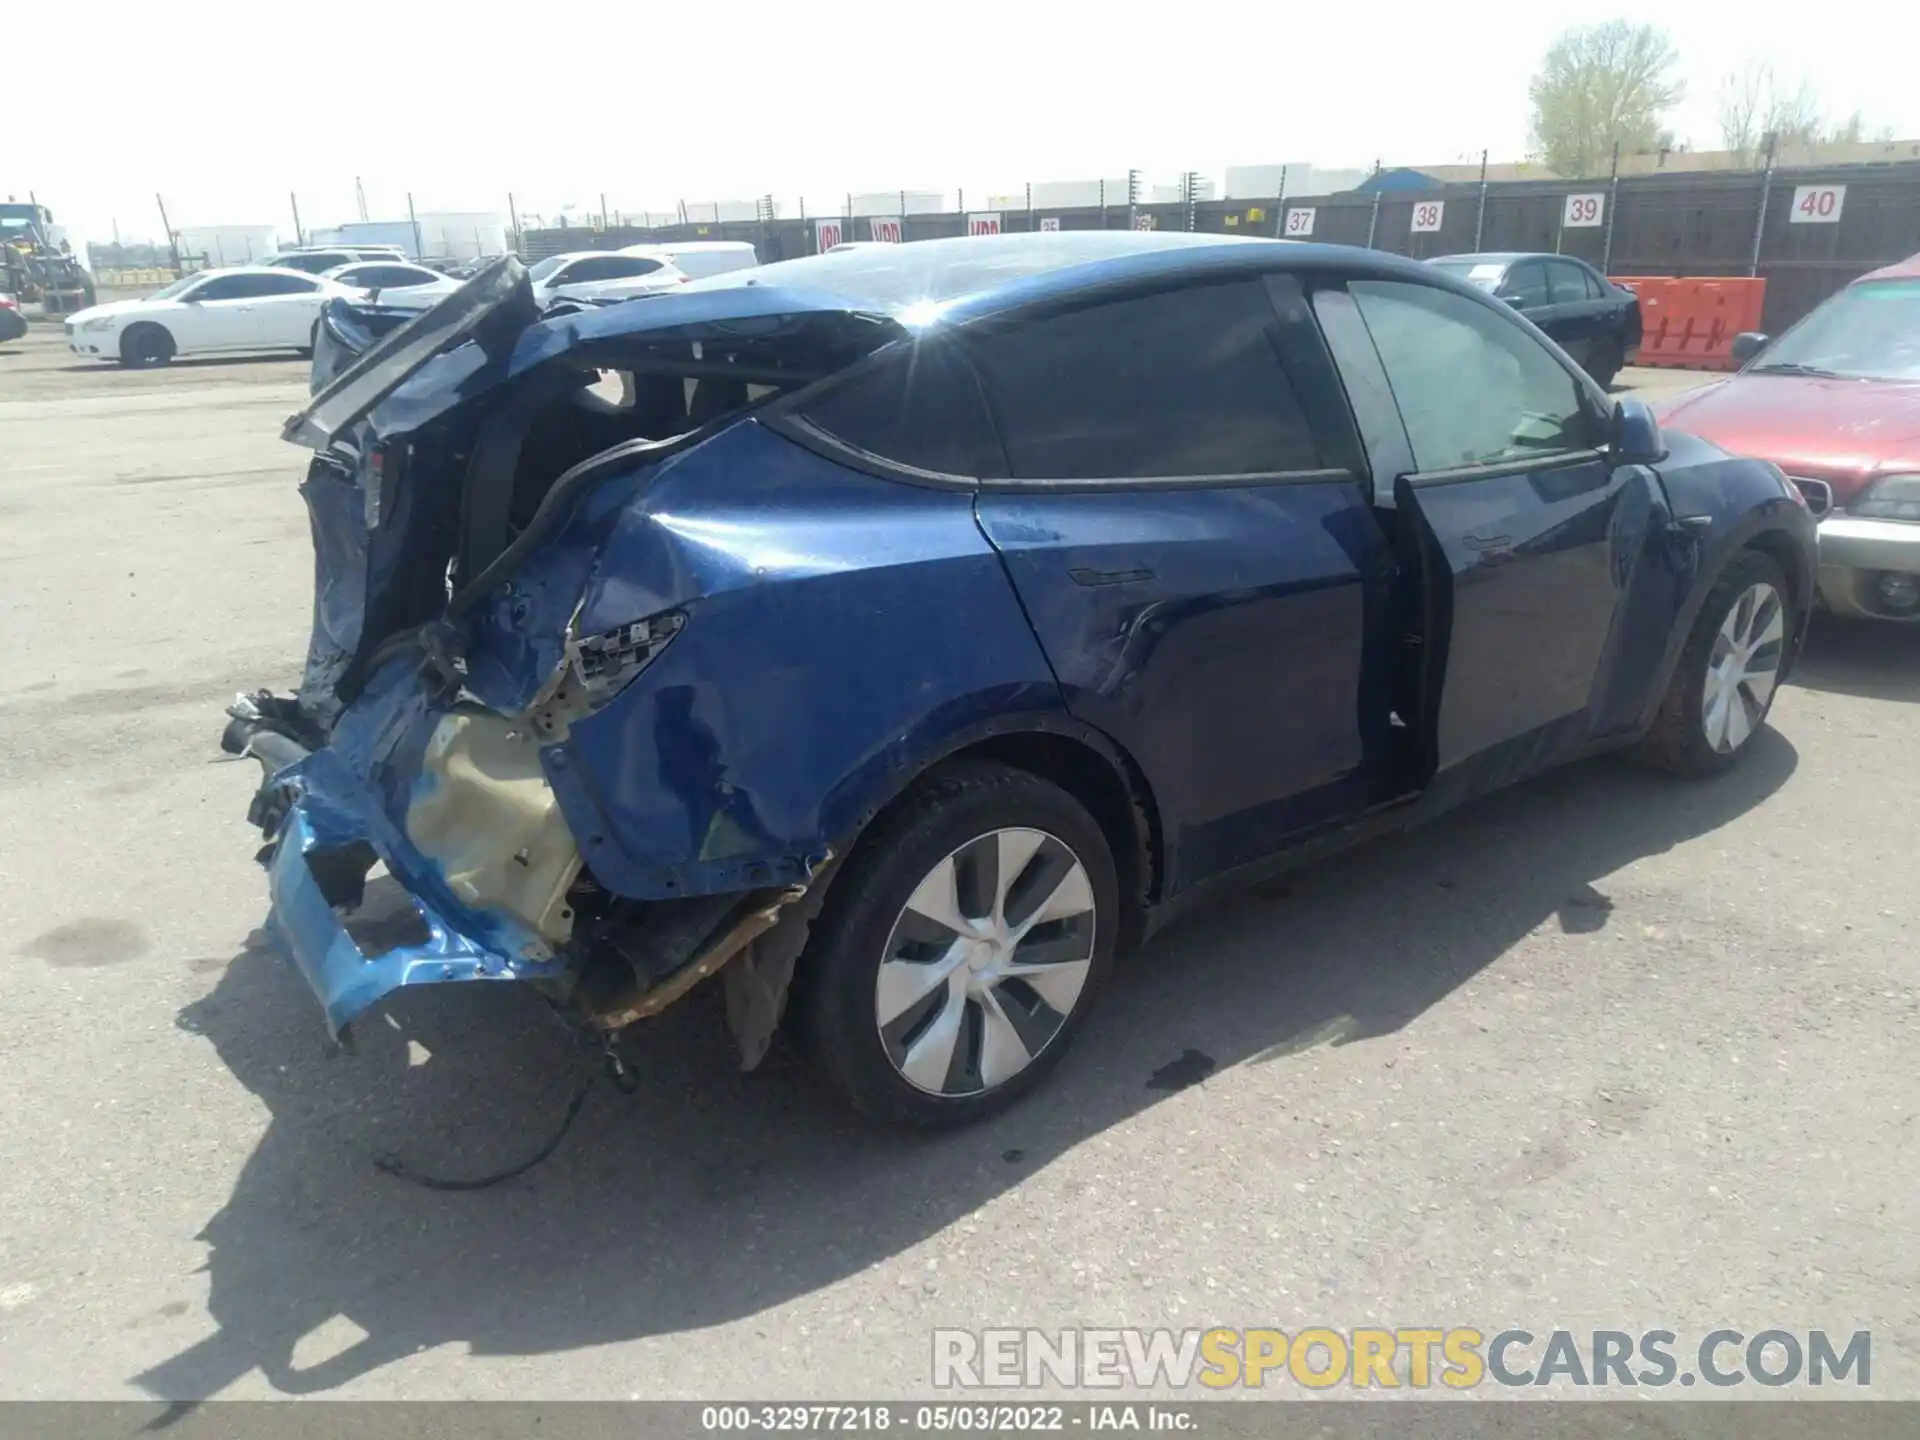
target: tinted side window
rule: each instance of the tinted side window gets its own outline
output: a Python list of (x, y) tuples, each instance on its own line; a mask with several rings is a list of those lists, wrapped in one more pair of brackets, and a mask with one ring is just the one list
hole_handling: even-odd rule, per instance
[(1549, 275), (1552, 302), (1556, 304), (1584, 302), (1590, 297), (1586, 272), (1581, 266), (1570, 261), (1556, 260), (1545, 262)]
[(342, 252), (327, 252), (318, 254), (297, 255), (284, 258), (278, 262), (279, 267), (317, 274), (342, 264), (348, 263), (358, 257)]
[(1420, 471), (1436, 471), (1588, 448), (1587, 424), (1575, 379), (1515, 321), (1475, 300), (1429, 287), (1398, 282), (1354, 281), (1348, 287), (1365, 319), (1391, 384)]
[(878, 357), (871, 368), (833, 387), (801, 412), (811, 424), (851, 446), (909, 467), (957, 476), (999, 478), (1007, 469), (975, 375), (952, 343), (899, 344)]
[(998, 419), (1012, 477), (1039, 479), (1092, 479), (1257, 474), (1314, 469), (1322, 465), (1303, 410), (1276, 351), (1277, 320), (1261, 283), (1249, 281), (1193, 287), (1095, 305), (1018, 324), (973, 342), (973, 355)]
[(389, 264), (364, 266), (355, 272), (357, 278), (351, 283), (378, 288), (404, 288), (429, 283), (435, 278), (431, 274), (409, 267)]
[(305, 294), (314, 292), (318, 287), (317, 282), (290, 275), (266, 275), (255, 277), (256, 285), (250, 293), (259, 296)]
[(270, 277), (251, 275), (229, 275), (212, 279), (193, 293), (192, 298), (203, 301), (244, 299), (257, 297), (271, 292), (262, 287), (262, 282)]
[(1549, 293), (1544, 265), (1537, 261), (1521, 262), (1511, 267), (1498, 292), (1501, 297), (1516, 300), (1527, 306), (1537, 306), (1549, 303)]

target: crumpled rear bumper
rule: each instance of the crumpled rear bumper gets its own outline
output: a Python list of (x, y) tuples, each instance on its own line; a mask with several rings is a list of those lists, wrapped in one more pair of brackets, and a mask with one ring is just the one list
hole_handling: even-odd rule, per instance
[(329, 1031), (338, 1038), (354, 1018), (400, 987), (467, 980), (536, 978), (529, 972), (554, 973), (556, 965), (530, 967), (490, 948), (461, 931), (416, 896), (411, 899), (429, 937), (424, 942), (399, 945), (375, 954), (364, 953), (330, 903), (311, 867), (310, 856), (321, 847), (305, 801), (297, 802), (283, 822), (270, 864), (271, 913), (268, 931), (292, 959), (322, 1005)]
[[(340, 726), (327, 747), (311, 752), (271, 730), (227, 740), (260, 760), (265, 774), (249, 814), (266, 832), (271, 909), (267, 929), (294, 962), (322, 1005), (329, 1031), (339, 1037), (356, 1017), (393, 992), (410, 986), (481, 980), (563, 980), (570, 969), (566, 958), (513, 916), (470, 908), (453, 892), (439, 866), (410, 841), (403, 822), (417, 783), (395, 778), (419, 773), (418, 756), (436, 721), (417, 684), (388, 684)], [(344, 918), (358, 901), (366, 872), (377, 858), (405, 893), (420, 923), (402, 927), (381, 923), (380, 931), (411, 930), (403, 942), (362, 946)], [(382, 784), (398, 797), (391, 815)]]

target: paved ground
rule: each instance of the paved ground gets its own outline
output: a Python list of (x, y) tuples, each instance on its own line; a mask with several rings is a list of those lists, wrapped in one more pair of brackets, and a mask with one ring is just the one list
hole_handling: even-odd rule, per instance
[[(448, 991), (347, 1055), (328, 1055), (311, 998), (258, 939), (264, 890), (241, 815), (256, 773), (215, 753), (222, 704), (239, 687), (293, 680), (310, 587), (296, 455), (274, 433), (303, 390), (297, 361), (182, 365), (154, 374), (71, 366), (46, 336), (0, 350), (0, 947), (8, 976), (0, 1066), (0, 1396), (844, 1396), (924, 1393), (934, 1325), (1416, 1325), (1874, 1330), (1874, 1393), (1920, 1397), (1920, 1137), (1916, 1137), (1915, 813), (1920, 804), (1920, 633), (1824, 630), (1745, 769), (1712, 786), (1671, 785), (1611, 762), (1578, 767), (1186, 922), (1125, 968), (1068, 1065), (1035, 1100), (987, 1127), (928, 1141), (863, 1131), (788, 1057), (736, 1078), (712, 1004), (691, 1003), (657, 1026), (637, 1097), (597, 1088), (560, 1152), (524, 1179), (480, 1194), (433, 1194), (375, 1171), (379, 1156), (466, 1174), (512, 1161), (548, 1132), (581, 1072), (537, 1008)], [(1209, 1079), (1171, 1092), (1149, 1082), (1192, 1051), (1172, 1075)]]

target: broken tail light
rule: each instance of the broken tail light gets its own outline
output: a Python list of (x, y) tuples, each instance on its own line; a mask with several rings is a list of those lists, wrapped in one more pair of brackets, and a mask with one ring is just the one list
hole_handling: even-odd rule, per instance
[(658, 656), (686, 622), (684, 612), (668, 611), (572, 641), (551, 687), (531, 706), (530, 719), (547, 743), (564, 739), (571, 724), (603, 709)]

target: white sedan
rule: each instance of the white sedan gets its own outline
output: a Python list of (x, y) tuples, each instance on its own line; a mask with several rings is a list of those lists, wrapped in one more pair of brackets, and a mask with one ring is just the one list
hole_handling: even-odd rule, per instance
[(360, 299), (362, 293), (326, 278), (281, 268), (250, 266), (207, 270), (182, 278), (145, 299), (111, 302), (70, 314), (65, 321), (65, 335), (74, 354), (141, 367), (165, 364), (177, 356), (277, 350), (310, 351), (321, 310), (330, 298)]
[(325, 278), (363, 293), (370, 303), (406, 309), (426, 309), (460, 288), (463, 282), (422, 266), (396, 260), (363, 261), (337, 267), (323, 273)]
[(656, 257), (605, 252), (572, 252), (543, 258), (528, 269), (535, 300), (542, 308), (564, 300), (597, 301), (621, 300), (671, 289), (689, 278), (673, 264)]

